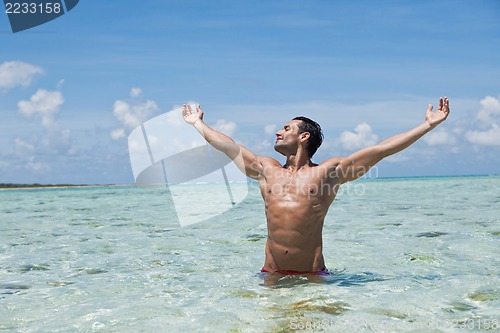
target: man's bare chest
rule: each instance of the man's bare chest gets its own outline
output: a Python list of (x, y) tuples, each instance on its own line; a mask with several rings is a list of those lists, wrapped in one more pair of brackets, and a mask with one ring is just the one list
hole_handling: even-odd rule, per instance
[(307, 172), (300, 172), (292, 173), (283, 168), (284, 169), (277, 170), (267, 175), (261, 182), (261, 190), (263, 195), (269, 196), (289, 196), (298, 197), (305, 196), (309, 197), (314, 196), (330, 196), (334, 193), (335, 187), (335, 182), (327, 177), (321, 170), (307, 170)]

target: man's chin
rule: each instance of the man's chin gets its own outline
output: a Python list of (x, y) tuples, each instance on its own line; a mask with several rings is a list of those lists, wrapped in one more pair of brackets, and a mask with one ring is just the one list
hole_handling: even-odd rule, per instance
[(284, 148), (281, 144), (277, 143), (274, 146), (275, 151), (283, 155), (285, 155), (284, 151), (283, 147)]

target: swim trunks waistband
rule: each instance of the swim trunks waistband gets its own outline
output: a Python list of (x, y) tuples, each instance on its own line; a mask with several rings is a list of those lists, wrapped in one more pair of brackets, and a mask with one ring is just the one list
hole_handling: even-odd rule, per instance
[[(330, 274), (327, 268), (325, 267), (324, 266), (321, 270), (314, 272), (309, 272), (290, 270), (278, 270), (274, 272), (284, 275), (304, 275), (308, 274), (317, 275), (328, 275)], [(261, 270), (262, 273), (274, 273), (263, 268)]]

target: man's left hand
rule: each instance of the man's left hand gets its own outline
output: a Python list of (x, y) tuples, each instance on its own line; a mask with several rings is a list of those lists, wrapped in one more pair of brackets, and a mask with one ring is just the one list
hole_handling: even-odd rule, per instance
[(437, 126), (439, 124), (445, 120), (448, 116), (450, 112), (449, 104), (449, 100), (446, 96), (443, 100), (442, 96), (439, 100), (439, 104), (437, 112), (433, 112), (433, 105), (429, 104), (428, 110), (426, 112), (426, 119), (427, 123), (433, 127)]

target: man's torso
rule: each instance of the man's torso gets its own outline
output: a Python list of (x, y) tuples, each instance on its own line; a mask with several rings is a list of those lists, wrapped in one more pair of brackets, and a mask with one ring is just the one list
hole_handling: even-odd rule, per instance
[(288, 271), (313, 272), (319, 271), (324, 268), (324, 261), (322, 253), (322, 231), (324, 219), (330, 205), (334, 199), (340, 183), (324, 165), (314, 166), (306, 166), (294, 173), (285, 168), (271, 163), (264, 166), (264, 173), (260, 180), (260, 189), (265, 203), (266, 215), (268, 227), (268, 239), (266, 245), (266, 261), (263, 268), (269, 271), (284, 270)]

